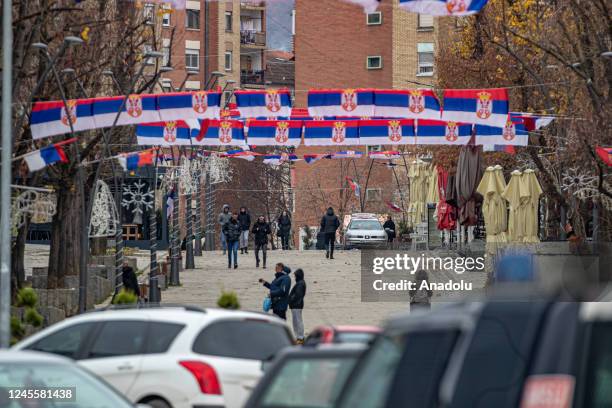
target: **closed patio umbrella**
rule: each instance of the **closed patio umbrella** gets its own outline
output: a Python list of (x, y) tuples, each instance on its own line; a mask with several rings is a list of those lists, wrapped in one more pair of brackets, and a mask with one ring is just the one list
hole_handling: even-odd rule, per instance
[(531, 169), (526, 169), (521, 176), (521, 199), (520, 216), (524, 223), (524, 230), (523, 243), (538, 243), (540, 242), (538, 234), (538, 216), (539, 198), (543, 192), (535, 174), (535, 171)]
[(508, 202), (509, 206), (508, 231), (507, 236), (508, 242), (521, 242), (524, 235), (521, 225), (519, 212), (519, 208), (521, 203), (520, 198), (520, 182), (522, 174), (519, 170), (515, 170), (511, 173), (511, 177), (505, 189), (502, 194), (502, 197)]
[[(476, 191), (483, 196), (482, 212), (484, 217), (487, 235), (486, 239), (487, 243), (495, 243), (506, 242), (506, 202), (501, 195), (506, 188), (501, 166), (491, 167), (487, 168)], [(497, 174), (501, 173), (501, 178)]]

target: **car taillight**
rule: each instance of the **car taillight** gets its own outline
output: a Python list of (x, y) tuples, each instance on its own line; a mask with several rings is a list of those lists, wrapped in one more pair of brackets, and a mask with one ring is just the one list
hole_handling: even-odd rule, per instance
[(333, 329), (325, 329), (323, 333), (322, 334), (322, 343), (328, 344), (326, 343), (332, 343), (334, 339), (334, 333)]
[(179, 364), (188, 370), (195, 378), (200, 388), (202, 393), (207, 394), (220, 395), (222, 394), (220, 385), (217, 374), (213, 367), (201, 361), (180, 361)]

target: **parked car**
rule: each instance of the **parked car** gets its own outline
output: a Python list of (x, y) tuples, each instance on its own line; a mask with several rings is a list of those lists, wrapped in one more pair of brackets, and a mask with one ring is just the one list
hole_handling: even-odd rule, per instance
[(453, 304), (435, 309), (431, 312), (400, 316), (389, 321), (383, 332), (360, 360), (340, 396), (337, 407), (397, 407), (408, 401), (419, 407), (478, 407), (515, 408), (556, 407), (595, 408), (612, 406), (612, 302), (589, 303), (561, 302), (543, 298), (536, 300), (532, 298), (524, 301), (493, 299), (482, 302)]
[(312, 346), (320, 344), (343, 343), (361, 343), (365, 344), (370, 343), (381, 330), (379, 327), (373, 326), (332, 326), (327, 325), (314, 328), (309, 334), (304, 343), (305, 346)]
[(146, 403), (155, 408), (191, 408), (212, 406), (241, 407), (261, 376), (261, 362), (285, 347), (293, 344), (293, 339), (284, 321), (270, 315), (249, 312), (178, 307), (159, 307), (155, 308), (112, 310), (88, 313), (67, 319), (20, 342), (13, 348), (49, 352), (72, 358), (91, 371), (102, 377), (132, 401)]
[(269, 367), (246, 403), (245, 408), (274, 408), (281, 407), (304, 408), (330, 408), (334, 406), (337, 398), (355, 363), (366, 347), (362, 345), (326, 345), (316, 348), (307, 348), (299, 347), (286, 349), (279, 353)]
[[(0, 350), (0, 408), (40, 408), (44, 407), (97, 408), (135, 408), (127, 399), (106, 383), (75, 364), (69, 359), (45, 353), (29, 351)], [(27, 392), (31, 394), (38, 393), (37, 397), (29, 398)]]
[(384, 246), (387, 241), (387, 234), (375, 214), (359, 213), (357, 214), (352, 214), (351, 219), (344, 233), (344, 245), (345, 249), (355, 248)]

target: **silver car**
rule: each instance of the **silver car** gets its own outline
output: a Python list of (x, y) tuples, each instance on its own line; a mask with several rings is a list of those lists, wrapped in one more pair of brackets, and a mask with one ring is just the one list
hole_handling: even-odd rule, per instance
[(344, 239), (345, 248), (348, 249), (356, 247), (364, 247), (383, 246), (387, 240), (387, 235), (380, 222), (376, 217), (359, 217), (353, 216), (345, 232)]

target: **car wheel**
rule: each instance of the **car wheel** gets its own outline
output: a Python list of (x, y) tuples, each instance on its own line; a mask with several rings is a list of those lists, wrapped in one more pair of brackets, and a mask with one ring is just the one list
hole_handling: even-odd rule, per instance
[(145, 404), (152, 408), (172, 408), (170, 404), (168, 404), (165, 400), (156, 398), (152, 399), (143, 401), (143, 404)]

